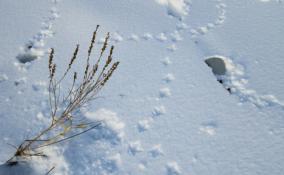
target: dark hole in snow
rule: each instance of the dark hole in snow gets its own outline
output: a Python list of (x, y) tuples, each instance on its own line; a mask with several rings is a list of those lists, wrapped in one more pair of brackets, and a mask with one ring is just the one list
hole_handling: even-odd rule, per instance
[(37, 59), (39, 57), (37, 55), (33, 55), (30, 53), (24, 53), (17, 55), (16, 59), (17, 58), (19, 61), (19, 62), (24, 63), (30, 62)]
[(25, 64), (26, 63), (31, 62), (43, 56), (44, 54), (44, 50), (40, 49), (42, 48), (35, 47), (33, 43), (28, 43), (22, 48), (21, 48), (20, 52), (16, 57), (19, 61), (20, 62)]
[(217, 75), (225, 75), (226, 73), (226, 66), (225, 62), (222, 58), (218, 57), (214, 56), (216, 57), (211, 57), (205, 60), (205, 62), (211, 69), (212, 67), (212, 72)]
[[(221, 78), (225, 76), (227, 71), (226, 66), (226, 64), (224, 58), (216, 56), (214, 56), (207, 58), (205, 61), (205, 62), (212, 70), (212, 71), (216, 77), (218, 82), (221, 84), (225, 83), (223, 82), (225, 81)], [(225, 89), (230, 93), (231, 93), (231, 88), (226, 87)]]

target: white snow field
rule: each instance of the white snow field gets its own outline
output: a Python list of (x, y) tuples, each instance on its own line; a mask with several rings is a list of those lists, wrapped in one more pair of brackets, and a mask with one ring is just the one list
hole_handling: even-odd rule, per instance
[[(49, 174), (60, 175), (284, 175), (284, 18), (284, 2), (278, 0), (90, 0), (0, 0), (0, 165), (0, 175), (25, 175), (30, 174), (45, 175), (54, 165), (55, 169)], [(14, 146), (18, 146), (22, 141), (33, 136), (49, 124), (50, 120), (47, 90), (48, 86), (48, 48), (55, 48), (55, 61), (58, 66), (58, 72), (63, 72), (77, 43), (81, 46), (76, 69), (80, 70), (84, 64), (92, 33), (98, 24), (101, 26), (99, 30), (99, 44), (94, 46), (98, 51), (107, 32), (111, 33), (111, 43), (115, 45), (114, 57), (121, 62), (117, 70), (100, 93), (100, 97), (81, 110), (80, 115), (91, 121), (102, 121), (102, 126), (66, 142), (61, 143), (45, 148), (49, 158), (34, 158), (10, 167), (4, 163), (16, 152)], [(220, 57), (226, 64), (226, 74), (216, 76), (204, 61), (211, 57)]]

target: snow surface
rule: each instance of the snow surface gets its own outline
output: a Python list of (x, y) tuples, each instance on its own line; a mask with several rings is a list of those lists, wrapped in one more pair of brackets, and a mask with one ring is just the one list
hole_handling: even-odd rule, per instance
[[(0, 0), (0, 44), (1, 48), (0, 57), (0, 162), (0, 175), (19, 174), (44, 174), (55, 165), (53, 173), (57, 175), (79, 175), (83, 174), (106, 175), (226, 175), (277, 175), (284, 174), (284, 80), (283, 75), (284, 59), (284, 5), (282, 0), (127, 0), (121, 1), (101, 0)], [(111, 43), (116, 45), (114, 57), (122, 63), (114, 75), (99, 95), (101, 97), (82, 109), (80, 113), (89, 120), (103, 122), (101, 126), (71, 141), (48, 148), (49, 159), (33, 159), (13, 167), (8, 167), (5, 163), (13, 154), (15, 150), (12, 145), (18, 145), (25, 139), (31, 137), (50, 123), (47, 90), (48, 83), (47, 54), (51, 47), (55, 48), (55, 61), (58, 66), (58, 71), (62, 72), (70, 57), (76, 44), (80, 43), (79, 64), (73, 69), (82, 70), (91, 35), (97, 24), (101, 25), (99, 35), (100, 45), (107, 31), (111, 32)], [(225, 59), (229, 70), (224, 77), (216, 77), (205, 63), (206, 59), (216, 55)], [(216, 80), (221, 78), (225, 81), (222, 85)], [(230, 94), (226, 88), (232, 89)]]

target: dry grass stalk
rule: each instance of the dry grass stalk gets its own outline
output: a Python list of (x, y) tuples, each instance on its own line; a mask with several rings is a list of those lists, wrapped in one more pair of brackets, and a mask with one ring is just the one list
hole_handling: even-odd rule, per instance
[(62, 97), (60, 93), (61, 85), (62, 81), (65, 79), (67, 74), (69, 74), (73, 64), (77, 57), (79, 49), (79, 45), (77, 45), (66, 70), (61, 78), (56, 79), (56, 65), (54, 62), (54, 49), (52, 48), (49, 55), (49, 61), (48, 65), (49, 73), (49, 97), (51, 121), (50, 125), (33, 138), (25, 140), (22, 144), (19, 145), (13, 157), (7, 162), (10, 163), (15, 162), (17, 157), (27, 158), (35, 156), (45, 156), (41, 148), (61, 142), (75, 137), (91, 130), (100, 125), (100, 123), (88, 122), (73, 113), (81, 107), (90, 101), (94, 100), (97, 94), (109, 79), (118, 66), (119, 62), (115, 62), (111, 64), (114, 46), (111, 46), (109, 53), (103, 66), (99, 71), (99, 67), (102, 57), (107, 49), (109, 37), (109, 32), (107, 35), (104, 43), (101, 49), (99, 57), (94, 65), (90, 65), (90, 59), (99, 26), (95, 29), (88, 51), (87, 61), (82, 80), (78, 82), (78, 76), (77, 72), (74, 72), (73, 77), (73, 82), (69, 91), (65, 97)]

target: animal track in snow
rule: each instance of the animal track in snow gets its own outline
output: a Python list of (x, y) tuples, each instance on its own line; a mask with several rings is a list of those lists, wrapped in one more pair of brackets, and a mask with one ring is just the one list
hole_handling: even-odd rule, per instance
[(137, 141), (129, 142), (128, 149), (129, 153), (132, 155), (136, 155), (136, 154), (144, 151), (143, 147), (142, 146), (140, 141), (139, 140)]
[(171, 90), (167, 87), (163, 87), (165, 88), (161, 88), (159, 92), (159, 94), (161, 98), (170, 97), (171, 95)]
[(217, 18), (215, 22), (213, 23), (216, 25), (220, 25), (224, 23), (226, 16), (225, 17), (226, 13), (226, 5), (220, 0), (219, 1), (219, 2), (216, 6), (219, 11), (218, 17)]
[[(248, 81), (245, 77), (245, 70), (243, 66), (239, 64), (235, 64), (231, 59), (221, 56), (211, 56), (213, 57), (209, 57), (206, 61), (210, 60), (210, 59), (214, 61), (212, 63), (208, 62), (207, 63), (209, 67), (211, 67), (213, 72), (217, 79), (224, 87), (227, 90), (232, 94), (238, 96), (241, 103), (245, 102), (249, 102), (260, 108), (271, 106), (279, 106), (283, 108), (284, 108), (284, 104), (278, 100), (275, 96), (271, 95), (264, 95), (258, 94), (255, 90), (246, 88)], [(222, 73), (221, 69), (225, 70), (224, 74)], [(221, 73), (217, 73), (220, 72), (221, 70)]]
[(169, 73), (166, 75), (165, 76), (163, 79), (164, 81), (168, 83), (173, 81), (174, 79), (175, 81), (175, 76), (173, 74)]
[(167, 175), (180, 175), (181, 174), (181, 170), (177, 162), (171, 162), (167, 163), (166, 167)]
[(45, 44), (46, 40), (54, 35), (53, 26), (55, 21), (59, 16), (59, 14), (56, 7), (57, 1), (53, 1), (54, 5), (54, 7), (52, 7), (50, 11), (50, 15), (47, 19), (47, 20), (42, 23), (41, 29), (34, 37), (27, 42), (24, 46), (20, 47), (20, 53), (15, 57), (22, 63), (26, 63), (40, 58), (46, 54), (47, 50), (46, 51)]
[(140, 40), (139, 36), (135, 34), (131, 34), (129, 38), (127, 39), (131, 41), (136, 41), (136, 42)]
[[(124, 40), (122, 36), (123, 35), (121, 35), (117, 32), (115, 32), (111, 34), (110, 40), (115, 42), (116, 43), (120, 42)], [(105, 42), (104, 41), (104, 39), (100, 40), (101, 43)]]
[(1, 83), (8, 80), (8, 76), (5, 74), (0, 74), (0, 83)]
[(165, 57), (162, 61), (162, 63), (166, 66), (170, 65), (172, 63), (169, 57)]
[(206, 134), (210, 136), (214, 136), (216, 133), (217, 126), (218, 126), (216, 122), (207, 122), (209, 123), (204, 123), (200, 126), (199, 131), (202, 133)]
[(164, 155), (164, 152), (163, 152), (161, 144), (156, 144), (158, 145), (154, 145), (149, 151), (149, 154), (153, 157), (155, 158), (159, 156)]
[(107, 156), (105, 159), (105, 163), (104, 161), (105, 167), (109, 167), (107, 168), (104, 169), (108, 169), (108, 172), (114, 172), (120, 169), (121, 165), (122, 165), (122, 161), (121, 156), (119, 153), (115, 153), (117, 154)]
[(31, 64), (30, 62), (25, 62), (27, 63), (23, 64), (19, 62), (14, 62), (14, 66), (16, 67), (18, 71), (23, 73), (28, 72), (26, 71), (30, 68)]
[(48, 85), (46, 81), (38, 81), (32, 84), (32, 86), (33, 90), (36, 91), (41, 91), (45, 94), (48, 94), (48, 87), (47, 89)]
[(22, 77), (14, 81), (14, 85), (17, 86), (22, 85), (20, 84), (25, 84), (27, 81), (27, 77)]
[(157, 35), (156, 38), (158, 41), (163, 42), (167, 40), (168, 39), (165, 34), (166, 33), (161, 33)]
[(145, 163), (139, 163), (138, 165), (138, 169), (141, 171), (145, 171), (147, 167)]
[[(226, 6), (224, 2), (223, 4), (223, 0), (213, 0), (216, 1), (216, 5), (215, 5), (218, 10), (218, 14), (215, 21), (209, 22), (203, 26), (193, 27), (190, 26), (183, 21), (185, 20), (181, 20), (177, 23), (176, 28), (176, 30), (168, 32), (161, 32), (155, 36), (150, 32), (144, 32), (144, 34), (138, 34), (132, 33), (131, 35), (123, 37), (120, 33), (121, 32), (114, 32), (111, 36), (110, 40), (116, 43), (122, 42), (123, 41), (135, 41), (137, 42), (143, 39), (146, 41), (148, 41), (154, 38), (158, 41), (163, 42), (164, 42), (170, 39), (173, 43), (167, 47), (167, 50), (173, 52), (177, 50), (177, 47), (175, 43), (176, 42), (183, 40), (182, 34), (181, 31), (186, 30), (190, 32), (192, 37), (195, 37), (199, 35), (203, 35), (217, 26), (223, 24), (225, 20), (226, 8)], [(180, 11), (179, 13), (184, 15), (183, 17), (187, 16), (187, 15), (189, 11), (188, 10), (193, 4), (195, 4), (190, 1), (182, 0), (156, 0), (159, 4), (167, 6), (172, 9), (171, 11), (175, 10)], [(104, 41), (104, 38), (102, 38), (97, 42), (101, 45)], [(124, 40), (124, 38), (128, 39)]]
[(171, 39), (173, 42), (182, 41), (183, 39), (179, 31), (176, 30), (170, 34), (171, 38)]
[[(226, 4), (222, 1), (224, 0), (214, 0), (216, 3), (215, 7), (217, 8), (218, 12), (218, 14), (215, 20), (207, 23), (201, 26), (196, 26), (194, 27), (187, 24), (182, 21), (182, 22), (177, 24), (177, 29), (182, 30), (186, 30), (190, 32), (191, 33), (191, 37), (196, 37), (199, 35), (204, 35), (218, 26), (222, 25), (225, 21), (226, 17)], [(190, 7), (193, 8), (194, 6), (194, 0), (191, 4), (190, 2)]]
[(153, 35), (152, 34), (147, 32), (148, 33), (145, 33), (142, 37), (143, 39), (148, 40), (153, 39)]
[(137, 126), (140, 133), (141, 132), (148, 130), (150, 127), (150, 125), (153, 121), (151, 118), (150, 119), (146, 119), (142, 120), (139, 121)]
[(152, 113), (154, 117), (155, 115), (155, 117), (158, 116), (162, 115), (166, 113), (166, 109), (165, 106), (161, 105), (162, 106), (156, 106), (153, 111)]
[(176, 44), (172, 44), (166, 48), (168, 49), (166, 50), (173, 52), (177, 50), (177, 48)]

